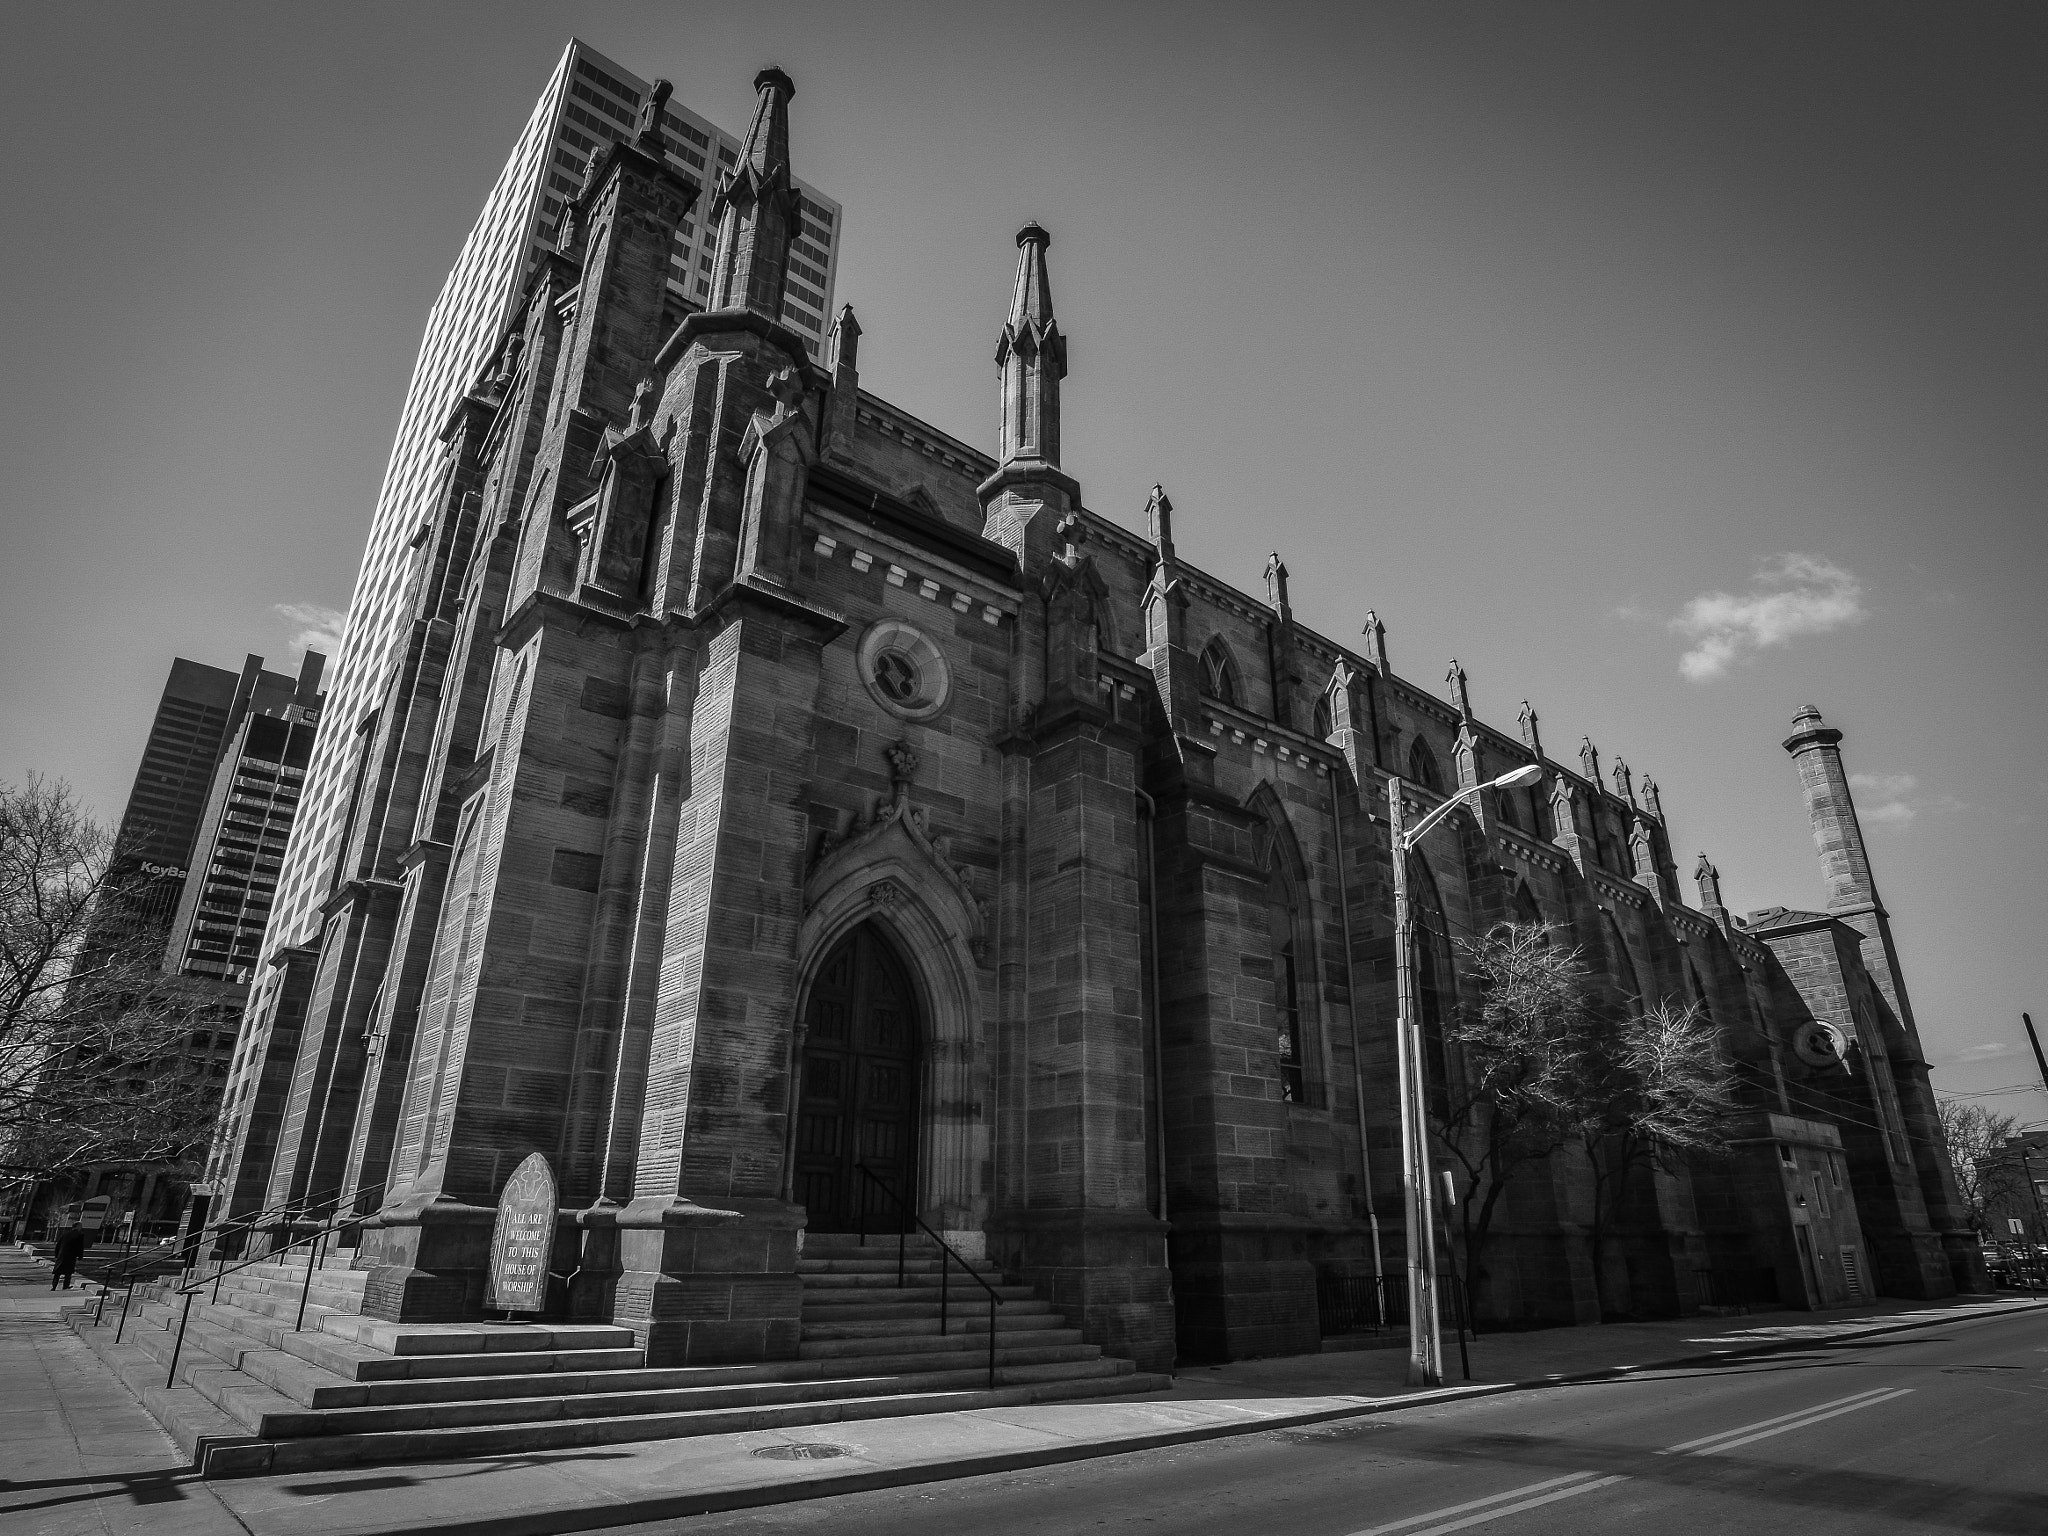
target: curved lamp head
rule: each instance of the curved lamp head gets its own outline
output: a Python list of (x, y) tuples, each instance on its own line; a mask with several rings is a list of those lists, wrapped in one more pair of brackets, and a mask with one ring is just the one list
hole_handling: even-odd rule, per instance
[(1489, 787), (1500, 789), (1516, 788), (1536, 783), (1542, 776), (1541, 765), (1529, 764), (1518, 768), (1495, 779)]

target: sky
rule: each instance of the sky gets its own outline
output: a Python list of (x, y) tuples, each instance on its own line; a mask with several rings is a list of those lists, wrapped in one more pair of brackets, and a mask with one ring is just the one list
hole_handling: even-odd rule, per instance
[(1182, 557), (1254, 593), (1270, 549), (1287, 559), (1297, 618), (1348, 643), (1376, 610), (1397, 672), (1435, 686), (1456, 656), (1481, 716), (1506, 729), (1531, 699), (1553, 756), (1571, 761), (1581, 735), (1659, 781), (1682, 868), (1706, 850), (1733, 909), (1821, 906), (1825, 894), (1784, 737), (1807, 702), (1847, 734), (1843, 746), (1938, 1088), (2031, 1122), (2048, 1120), (2019, 1013), (2048, 1022), (2048, 714), (2044, 706), (2048, 356), (2048, 11), (2032, 5), (1012, 4), (502, 4), (13, 7), (0, 14), (0, 225), (11, 278), (0, 290), (0, 780), (61, 776), (109, 820), (120, 813), (171, 658), (290, 667), (347, 606), (427, 310), (563, 46), (575, 34), (732, 131), (744, 130), (760, 66), (789, 70), (797, 173), (846, 205), (838, 294), (860, 313), (862, 385), (984, 450), (996, 436), (995, 348), (1023, 221), (1047, 226), (1056, 308), (1070, 344), (1063, 451), (1090, 508), (1139, 528), (1151, 484), (1169, 489)]

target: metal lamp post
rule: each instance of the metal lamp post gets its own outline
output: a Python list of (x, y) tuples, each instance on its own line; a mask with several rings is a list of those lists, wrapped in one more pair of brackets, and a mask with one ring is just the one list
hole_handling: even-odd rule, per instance
[(1406, 856), (1409, 849), (1454, 809), (1486, 789), (1507, 789), (1530, 785), (1542, 777), (1541, 765), (1529, 764), (1485, 784), (1466, 787), (1423, 817), (1412, 830), (1404, 830), (1403, 782), (1398, 776), (1388, 779), (1388, 805), (1396, 928), (1397, 1054), (1402, 1133), (1402, 1161), (1405, 1203), (1410, 1350), (1409, 1385), (1433, 1387), (1443, 1384), (1429, 1154), (1423, 1044), (1415, 996), (1413, 953), (1413, 919), (1407, 885)]

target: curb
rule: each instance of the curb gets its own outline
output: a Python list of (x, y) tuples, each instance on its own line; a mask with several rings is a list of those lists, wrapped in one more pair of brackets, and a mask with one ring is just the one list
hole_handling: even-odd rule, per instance
[[(1356, 1399), (1344, 1406), (1276, 1416), (1256, 1421), (1170, 1429), (1108, 1442), (1086, 1442), (963, 1458), (942, 1463), (870, 1469), (807, 1480), (693, 1494), (665, 1495), (517, 1515), (408, 1523), (403, 1529), (445, 1536), (550, 1536), (787, 1503), (1029, 1469), (1490, 1396), (1625, 1377), (1640, 1372), (1782, 1353), (1945, 1324), (1944, 1318), (1920, 1319), (1791, 1340), (1778, 1340), (1614, 1367), (1499, 1383), (1487, 1383), (1372, 1399)], [(2048, 1300), (2003, 1309), (1992, 1315), (2003, 1318), (2048, 1309)]]

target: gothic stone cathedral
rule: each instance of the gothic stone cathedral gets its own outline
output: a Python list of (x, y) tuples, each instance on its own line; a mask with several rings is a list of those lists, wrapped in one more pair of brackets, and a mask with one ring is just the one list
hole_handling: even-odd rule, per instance
[[(1546, 756), (1530, 711), (1512, 735), (1477, 720), (1455, 665), (1447, 702), (1392, 673), (1377, 623), (1356, 652), (1297, 625), (1277, 558), (1261, 600), (1179, 561), (1167, 495), (1154, 490), (1142, 536), (1089, 510), (1059, 462), (1065, 342), (1054, 317), (1044, 229), (1022, 229), (1013, 302), (997, 343), (1002, 423), (994, 460), (861, 390), (850, 307), (823, 368), (778, 320), (792, 230), (787, 76), (765, 70), (743, 159), (710, 202), (720, 235), (709, 308), (678, 315), (664, 293), (672, 231), (702, 194), (645, 138), (600, 149), (496, 359), (447, 419), (445, 481), (416, 536), (409, 621), (378, 710), (358, 728), (345, 852), (312, 941), (278, 950), (245, 1025), (263, 1066), (254, 1096), (226, 1113), (211, 1173), (227, 1215), (346, 1186), (362, 1189), (365, 1312), (398, 1321), (479, 1317), (499, 1190), (538, 1151), (560, 1180), (554, 1263), (570, 1314), (629, 1324), (652, 1364), (767, 1360), (796, 1354), (804, 1234), (894, 1224), (887, 1188), (1141, 1366), (1315, 1349), (1319, 1280), (1400, 1264), (1386, 783), (1399, 774), (1418, 813), (1456, 789), (1538, 762), (1539, 788), (1484, 796), (1415, 858), (1425, 1021), (1476, 1002), (1453, 940), (1507, 918), (1548, 919), (1594, 957), (1617, 997), (1703, 1002), (1741, 1068), (1745, 1109), (1736, 1156), (1632, 1191), (1607, 1288), (1665, 1315), (1713, 1301), (1715, 1276), (1766, 1274), (1792, 1306), (1982, 1286), (1942, 1152), (1927, 1071), (1831, 729), (1809, 710), (1789, 739), (1830, 887), (1828, 910), (1731, 917), (1702, 858), (1699, 907), (1684, 905), (1655, 785), (1581, 747), (1576, 768)], [(1504, 1319), (1597, 1317), (1583, 1158), (1561, 1157), (1512, 1183), (1490, 1252), (1487, 1308)]]

